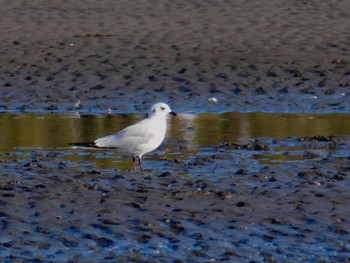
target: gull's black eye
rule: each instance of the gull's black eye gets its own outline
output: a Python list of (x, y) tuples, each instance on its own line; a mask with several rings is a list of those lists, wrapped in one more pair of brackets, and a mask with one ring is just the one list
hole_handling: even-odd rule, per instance
[(165, 110), (165, 107), (161, 107), (162, 110)]

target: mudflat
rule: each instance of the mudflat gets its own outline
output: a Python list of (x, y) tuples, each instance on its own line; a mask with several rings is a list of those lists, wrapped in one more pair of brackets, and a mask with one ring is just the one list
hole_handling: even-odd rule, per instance
[[(91, 111), (111, 109), (120, 112), (127, 112), (146, 108), (151, 103), (164, 100), (182, 111), (235, 111), (312, 112), (349, 111), (349, 44), (350, 34), (348, 29), (349, 19), (346, 11), (350, 6), (348, 1), (295, 1), (286, 3), (278, 1), (185, 1), (139, 2), (105, 0), (101, 2), (89, 1), (60, 2), (40, 1), (21, 1), (14, 3), (8, 0), (3, 4), (0, 30), (2, 45), (0, 66), (1, 110), (34, 111), (47, 110), (66, 111), (78, 105), (80, 110)], [(215, 98), (219, 103), (208, 103), (209, 98)]]
[[(56, 148), (22, 149), (27, 145), (16, 145), (14, 150), (2, 151), (0, 157), (0, 257), (3, 262), (132, 262), (287, 262), (350, 261), (349, 194), (349, 133), (341, 136), (311, 134), (307, 137), (273, 138), (259, 138), (259, 143), (237, 145), (234, 141), (214, 145), (198, 145), (198, 156), (171, 157), (150, 161), (144, 174), (135, 174), (127, 170), (77, 167), (75, 163), (66, 159), (65, 155), (72, 150), (63, 144)], [(335, 1), (147, 1), (6, 1), (2, 2), (0, 30), (1, 45), (0, 54), (0, 112), (54, 112), (131, 113), (143, 111), (156, 101), (166, 101), (175, 112), (267, 112), (350, 113), (349, 18), (350, 2), (345, 0)], [(286, 158), (290, 158), (291, 144), (302, 148), (299, 160), (277, 163), (259, 163), (247, 153), (261, 154), (276, 146), (283, 147)], [(179, 139), (173, 147), (179, 152), (187, 146)]]

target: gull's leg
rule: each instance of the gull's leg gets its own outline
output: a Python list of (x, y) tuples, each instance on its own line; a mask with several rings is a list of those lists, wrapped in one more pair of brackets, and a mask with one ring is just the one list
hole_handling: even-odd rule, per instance
[(138, 160), (141, 172), (142, 174), (143, 172), (143, 167), (141, 157), (139, 157)]
[(136, 159), (134, 155), (132, 161), (133, 159), (133, 169), (135, 173), (136, 171)]

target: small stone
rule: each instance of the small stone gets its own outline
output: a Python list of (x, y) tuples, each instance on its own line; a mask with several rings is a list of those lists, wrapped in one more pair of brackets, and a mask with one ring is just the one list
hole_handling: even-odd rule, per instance
[(102, 85), (97, 85), (91, 88), (93, 90), (102, 90), (106, 88)]
[(178, 88), (178, 90), (184, 93), (186, 93), (190, 92), (190, 89), (188, 87), (182, 86)]
[(245, 203), (241, 201), (242, 202), (238, 202), (237, 205), (236, 203), (237, 207), (244, 207), (246, 204)]
[(110, 239), (104, 237), (100, 238), (99, 238), (94, 241), (96, 242), (98, 246), (103, 247), (109, 247), (115, 244), (115, 242)]
[(256, 88), (255, 92), (257, 93), (255, 94), (262, 95), (267, 93), (263, 88), (259, 87), (257, 88)]
[(172, 174), (169, 172), (165, 172), (161, 174), (157, 177), (159, 177), (162, 178), (170, 176)]
[(178, 73), (182, 74), (186, 72), (188, 70), (185, 68), (183, 68), (179, 70)]

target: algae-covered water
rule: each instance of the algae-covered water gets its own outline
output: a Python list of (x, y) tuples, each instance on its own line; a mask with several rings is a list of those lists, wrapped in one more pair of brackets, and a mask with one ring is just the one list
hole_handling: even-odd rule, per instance
[[(154, 153), (144, 158), (154, 160), (166, 157), (188, 156), (200, 154), (202, 148), (209, 146), (218, 146), (223, 143), (231, 142), (244, 144), (260, 138), (273, 138), (278, 139), (290, 137), (301, 137), (319, 135), (345, 136), (350, 134), (350, 114), (280, 114), (258, 113), (245, 113), (231, 112), (233, 113), (213, 114), (206, 113), (200, 114), (181, 114), (177, 117), (168, 119), (169, 126), (166, 139), (163, 145)], [(82, 150), (74, 151), (68, 147), (68, 142), (88, 142), (105, 135), (114, 133), (129, 125), (145, 117), (137, 114), (127, 115), (123, 114), (107, 115), (81, 115), (77, 113), (67, 114), (0, 114), (0, 121), (1, 134), (0, 141), (0, 153), (25, 153), (35, 150), (52, 150), (65, 151), (68, 160), (85, 166), (89, 165), (101, 168), (113, 168), (128, 169), (128, 158), (112, 150)], [(288, 160), (287, 156), (280, 160)], [(149, 168), (156, 168), (145, 165)]]

